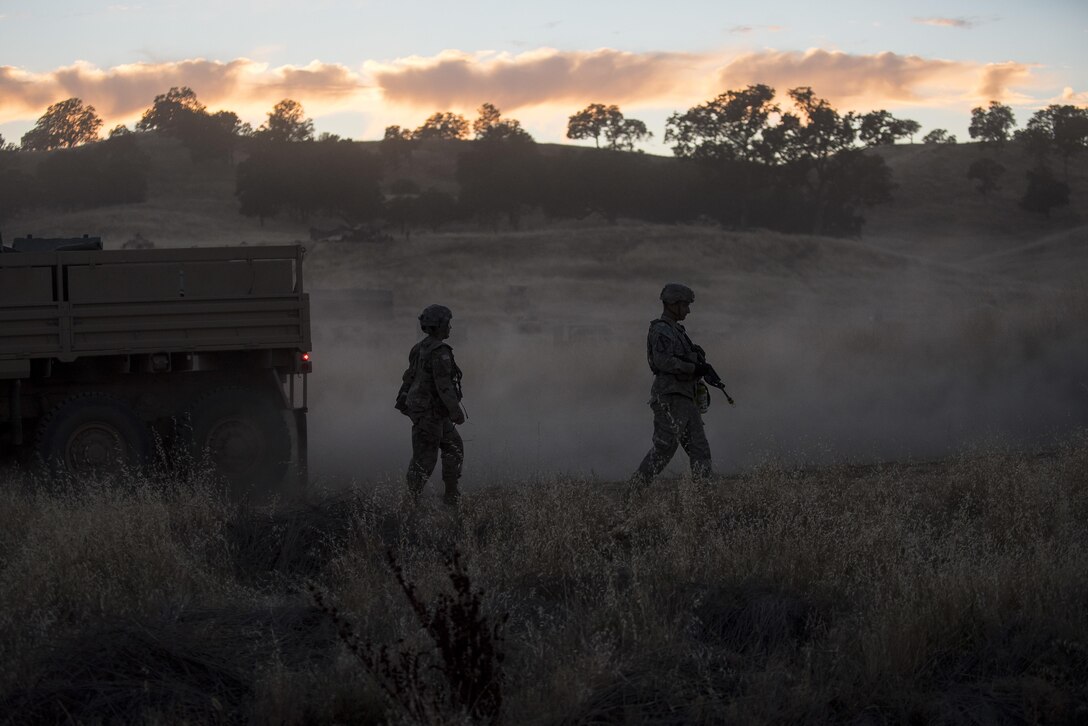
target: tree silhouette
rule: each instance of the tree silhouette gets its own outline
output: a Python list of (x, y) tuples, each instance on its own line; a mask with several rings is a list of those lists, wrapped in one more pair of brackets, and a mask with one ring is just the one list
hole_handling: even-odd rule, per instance
[(407, 129), (402, 129), (398, 124), (386, 127), (382, 140), (379, 144), (379, 152), (383, 160), (390, 166), (394, 168), (399, 167), (402, 161), (410, 157), (416, 142), (411, 131)]
[(1069, 204), (1070, 186), (1055, 179), (1049, 169), (1045, 167), (1040, 167), (1026, 173), (1028, 185), (1024, 195), (1019, 202), (1019, 206), (1027, 211), (1042, 214), (1049, 218), (1051, 209)]
[(0, 136), (0, 226), (15, 216), (18, 212), (32, 204), (35, 194), (35, 180), (31, 175), (22, 170), (19, 158), (13, 148), (7, 148)]
[(1024, 130), (1017, 132), (1016, 139), (1023, 142), (1028, 150), (1043, 164), (1051, 151), (1058, 153), (1063, 163), (1064, 178), (1068, 181), (1068, 165), (1070, 158), (1088, 148), (1088, 110), (1069, 105), (1051, 105), (1034, 113)]
[(49, 106), (45, 113), (37, 121), (34, 127), (21, 137), (21, 146), (24, 150), (39, 151), (73, 147), (98, 140), (98, 133), (103, 123), (92, 105), (84, 106), (81, 99), (73, 97)]
[(870, 147), (895, 144), (900, 138), (911, 137), (921, 128), (917, 122), (907, 119), (897, 119), (886, 110), (870, 111), (860, 116), (860, 123), (858, 131), (858, 138), (865, 146)]
[(420, 140), (461, 140), (467, 138), (469, 130), (469, 124), (463, 116), (452, 112), (436, 112), (426, 119), (422, 125), (414, 131), (413, 138)]
[(617, 123), (611, 124), (605, 127), (604, 133), (610, 150), (633, 151), (636, 143), (640, 141), (647, 140), (653, 136), (643, 121), (635, 119), (623, 119)]
[(179, 123), (194, 114), (202, 114), (206, 112), (206, 107), (198, 101), (196, 94), (190, 87), (172, 87), (167, 93), (156, 96), (151, 106), (145, 111), (140, 120), (136, 124), (136, 129), (142, 131), (157, 130), (169, 133), (174, 131)]
[(957, 142), (955, 135), (950, 135), (946, 129), (937, 128), (932, 130), (925, 135), (922, 139), (923, 144), (954, 144)]
[(673, 153), (682, 158), (717, 160), (725, 159), (767, 163), (773, 161), (775, 154), (767, 144), (764, 137), (771, 115), (780, 113), (780, 107), (773, 102), (776, 90), (766, 85), (758, 84), (739, 91), (727, 91), (709, 102), (693, 108), (682, 114), (675, 113), (667, 120), (665, 142), (674, 142)]
[(1005, 167), (999, 163), (989, 158), (982, 158), (974, 161), (969, 167), (966, 178), (977, 181), (976, 188), (986, 200), (989, 192), (999, 189), (998, 179), (1005, 173)]
[(570, 139), (577, 140), (593, 138), (598, 149), (605, 127), (611, 119), (622, 116), (617, 105), (606, 106), (595, 102), (584, 109), (569, 117), (566, 136)]
[(644, 122), (634, 119), (626, 119), (618, 106), (594, 103), (568, 118), (567, 138), (577, 140), (594, 138), (596, 148), (600, 148), (600, 140), (603, 135), (607, 143), (607, 148), (618, 150), (632, 150), (636, 142), (652, 137)]
[(972, 139), (979, 139), (983, 144), (992, 145), (999, 148), (1008, 140), (1015, 125), (1015, 119), (1011, 108), (993, 99), (987, 108), (977, 107), (971, 110), (971, 121), (969, 127), (969, 134)]
[(785, 112), (774, 102), (775, 90), (760, 83), (738, 91), (727, 91), (711, 101), (668, 118), (665, 141), (672, 142), (674, 155), (696, 161), (705, 173), (705, 188), (718, 200), (713, 216), (745, 227), (753, 222), (781, 230), (855, 235), (863, 220), (857, 210), (890, 198), (890, 172), (881, 157), (863, 154), (856, 147), (858, 118), (853, 114), (839, 114), (827, 101), (816, 97), (811, 88), (801, 86), (788, 91), (794, 109)]
[(282, 212), (293, 213), (302, 220), (318, 213), (339, 216), (353, 223), (373, 219), (381, 209), (381, 198), (379, 186), (380, 164), (375, 157), (350, 140), (318, 143), (284, 143), (259, 145), (247, 159), (239, 164), (236, 181), (236, 194), (240, 201), (240, 214), (266, 219)]
[(275, 105), (272, 111), (268, 113), (266, 123), (259, 127), (255, 134), (257, 138), (268, 141), (282, 143), (313, 141), (314, 129), (312, 119), (305, 118), (303, 107), (296, 101), (289, 99), (283, 99)]
[(665, 141), (674, 143), (673, 152), (677, 157), (697, 160), (708, 176), (708, 184), (718, 192), (722, 205), (717, 216), (721, 219), (731, 218), (742, 227), (747, 226), (750, 207), (767, 183), (767, 167), (777, 160), (780, 149), (772, 139), (784, 138), (771, 133), (768, 124), (771, 116), (780, 112), (779, 106), (773, 102), (775, 90), (767, 85), (757, 84), (738, 90), (727, 91), (708, 102), (692, 108), (683, 114), (675, 113), (666, 122)]
[(523, 210), (537, 204), (540, 160), (536, 144), (527, 133), (495, 133), (473, 142), (467, 151), (459, 155), (457, 162), (457, 178), (460, 184), (459, 201), (464, 212), (494, 225), (501, 215), (505, 215), (514, 229), (519, 227)]
[(532, 141), (532, 137), (522, 128), (518, 120), (502, 118), (499, 109), (490, 103), (484, 103), (478, 110), (479, 117), (471, 123), (475, 140), (484, 141), (503, 140), (519, 136), (524, 141)]

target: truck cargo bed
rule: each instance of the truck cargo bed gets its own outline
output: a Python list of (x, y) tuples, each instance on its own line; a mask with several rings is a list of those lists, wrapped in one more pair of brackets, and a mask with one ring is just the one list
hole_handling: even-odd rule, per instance
[(180, 351), (191, 352), (285, 348), (310, 350), (308, 299), (301, 281), (302, 248), (297, 246), (0, 253), (0, 362), (50, 357), (65, 362), (88, 356)]

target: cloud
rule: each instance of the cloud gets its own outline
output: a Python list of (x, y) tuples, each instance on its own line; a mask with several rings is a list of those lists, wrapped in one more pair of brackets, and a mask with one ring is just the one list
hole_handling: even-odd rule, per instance
[(164, 63), (140, 63), (123, 65), (104, 70), (83, 61), (45, 73), (32, 73), (10, 66), (0, 66), (0, 122), (39, 116), (48, 105), (75, 96), (96, 108), (108, 123), (137, 116), (150, 106), (156, 96), (175, 86), (187, 86), (193, 89), (199, 100), (213, 110), (226, 107), (244, 116), (246, 111), (269, 110), (279, 100), (290, 96), (307, 107), (309, 102), (324, 107), (339, 107), (367, 91), (362, 76), (341, 65), (316, 62), (303, 66), (284, 66), (272, 68), (265, 64), (242, 58), (227, 62), (198, 59)]
[(845, 111), (909, 106), (954, 107), (995, 99), (1008, 103), (1040, 103), (1027, 94), (1040, 83), (1032, 65), (1015, 62), (984, 64), (887, 53), (860, 55), (828, 50), (688, 53), (666, 52), (635, 53), (605, 48), (591, 51), (565, 51), (541, 48), (519, 54), (449, 50), (430, 57), (409, 57), (386, 62), (370, 61), (357, 69), (316, 60), (304, 66), (274, 66), (247, 58), (224, 61), (197, 59), (158, 63), (137, 63), (101, 69), (82, 61), (47, 73), (33, 73), (14, 66), (0, 66), (0, 123), (33, 121), (51, 104), (74, 96), (95, 107), (107, 126), (135, 122), (155, 97), (175, 86), (189, 86), (210, 110), (230, 109), (249, 122), (260, 123), (278, 100), (289, 97), (302, 104), (307, 115), (313, 118), (347, 112), (357, 115), (366, 134), (385, 123), (412, 124), (405, 111), (419, 114), (419, 119), (438, 109), (471, 114), (483, 102), (492, 102), (506, 113), (516, 112), (526, 126), (533, 119), (544, 128), (560, 127), (573, 109), (592, 102), (621, 104), (625, 110), (652, 109), (662, 114), (699, 104), (727, 90), (761, 82), (775, 87), (781, 98), (790, 87), (807, 86)]
[(786, 26), (776, 25), (760, 25), (756, 26), (746, 25), (737, 25), (729, 28), (727, 32), (734, 34), (747, 34), (761, 30), (773, 33), (784, 31)]
[(975, 27), (979, 24), (979, 20), (974, 18), (964, 18), (926, 17), (928, 18), (914, 17), (913, 22), (921, 24), (942, 27), (952, 27), (964, 29), (969, 29)]
[(1088, 107), (1088, 92), (1075, 92), (1072, 87), (1064, 87), (1060, 96), (1049, 103), (1072, 105), (1080, 107)]
[(719, 83), (724, 88), (736, 88), (755, 83), (764, 83), (782, 90), (798, 86), (810, 86), (820, 96), (842, 104), (875, 108), (883, 105), (906, 104), (931, 104), (972, 98), (1004, 99), (1011, 94), (1010, 86), (1029, 84), (1032, 65), (1011, 62), (985, 65), (885, 52), (865, 55), (815, 49), (804, 52), (790, 51), (768, 51), (744, 54), (730, 60), (719, 70)]
[(428, 58), (412, 57), (385, 64), (372, 63), (365, 66), (387, 101), (399, 104), (437, 108), (474, 108), (484, 102), (490, 102), (505, 110), (555, 102), (597, 102), (618, 103), (671, 98), (706, 85), (709, 59), (700, 55), (666, 52), (632, 53), (609, 49), (590, 51), (561, 51), (543, 48), (516, 55), (449, 51)]

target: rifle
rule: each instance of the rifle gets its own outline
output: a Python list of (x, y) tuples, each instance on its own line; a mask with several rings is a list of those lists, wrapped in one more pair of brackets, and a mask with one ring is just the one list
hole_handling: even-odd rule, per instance
[(734, 401), (725, 389), (724, 384), (721, 378), (710, 364), (704, 363), (707, 367), (707, 372), (703, 377), (704, 382), (708, 385), (719, 389), (725, 396), (730, 406), (736, 405)]
[(722, 379), (712, 366), (706, 360), (706, 355), (704, 350), (699, 346), (692, 344), (692, 347), (697, 356), (697, 361), (690, 361), (685, 358), (680, 358), (686, 362), (696, 363), (706, 366), (707, 371), (702, 377), (705, 383), (710, 386), (719, 389), (725, 396), (730, 406), (735, 406), (734, 399), (729, 395), (724, 386)]

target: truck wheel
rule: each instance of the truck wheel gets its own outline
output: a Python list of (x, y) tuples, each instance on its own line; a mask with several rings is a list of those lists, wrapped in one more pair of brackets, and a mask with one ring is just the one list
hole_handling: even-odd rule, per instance
[(77, 477), (94, 476), (128, 467), (138, 468), (147, 462), (151, 449), (151, 437), (148, 427), (125, 402), (111, 395), (97, 392), (89, 392), (74, 396), (64, 401), (41, 420), (37, 430), (36, 452), (52, 473), (66, 473)]
[(284, 416), (273, 397), (259, 390), (236, 387), (227, 387), (213, 391), (197, 401), (190, 413), (194, 454), (198, 459), (207, 454), (216, 472), (233, 485), (240, 488), (264, 487), (273, 488), (282, 480), (291, 456), (291, 438)]

